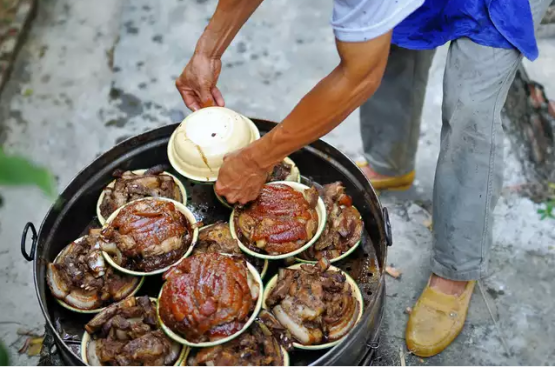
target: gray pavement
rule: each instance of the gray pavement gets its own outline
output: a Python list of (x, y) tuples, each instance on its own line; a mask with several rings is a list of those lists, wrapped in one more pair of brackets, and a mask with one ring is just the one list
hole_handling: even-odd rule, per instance
[[(54, 171), (61, 190), (78, 171), (118, 141), (152, 128), (181, 120), (187, 112), (174, 87), (174, 80), (185, 64), (215, 5), (215, 0), (178, 1), (100, 0), (93, 2), (62, 0), (43, 0), (26, 42), (17, 59), (12, 76), (0, 98), (0, 142), (7, 150), (24, 154)], [(405, 357), (407, 365), (554, 364), (554, 220), (539, 221), (536, 204), (507, 190), (496, 210), (495, 238), (489, 275), (475, 291), (467, 323), (460, 337), (442, 355), (422, 361), (411, 355)], [(220, 86), (229, 107), (248, 115), (274, 120), (282, 119), (303, 95), (339, 62), (328, 22), (331, 4), (315, 0), (274, 0), (265, 2), (240, 33), (224, 57)], [(380, 352), (383, 364), (400, 364), (400, 347), (406, 355), (403, 339), (406, 317), (403, 311), (414, 303), (429, 275), (428, 261), (433, 239), (425, 225), (430, 215), (425, 210), (430, 202), (439, 141), (442, 74), (446, 47), (439, 50), (432, 67), (422, 125), (421, 144), (418, 152), (416, 185), (408, 192), (396, 197), (386, 193), (381, 200), (391, 209), (395, 243), (387, 259), (404, 273), (399, 280), (388, 279), (386, 315)], [(2, 286), (0, 337), (11, 349), (13, 364), (35, 364), (37, 360), (18, 355), (17, 328), (42, 329), (43, 320), (34, 292), (31, 265), (22, 259), (19, 249), (19, 237), (26, 221), (40, 223), (51, 203), (37, 190), (30, 188), (2, 189), (3, 204), (0, 210), (0, 282)], [(354, 114), (325, 138), (355, 159), (361, 154), (358, 115)], [(549, 95), (554, 97), (554, 38), (541, 42), (541, 60), (525, 66), (537, 72), (534, 78), (547, 86)], [(506, 153), (505, 182), (506, 187), (524, 183), (520, 166), (509, 148)], [(30, 88), (33, 94), (22, 93)]]

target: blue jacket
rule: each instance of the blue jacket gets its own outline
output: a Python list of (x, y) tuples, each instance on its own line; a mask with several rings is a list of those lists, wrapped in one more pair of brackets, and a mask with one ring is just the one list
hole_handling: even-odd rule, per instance
[(393, 43), (399, 46), (410, 49), (432, 49), (457, 38), (466, 37), (481, 45), (500, 48), (516, 48), (526, 57), (532, 61), (538, 57), (538, 50), (535, 38), (533, 21), (530, 6), (528, 0), (425, 0), (425, 3), (395, 28), (393, 35)]

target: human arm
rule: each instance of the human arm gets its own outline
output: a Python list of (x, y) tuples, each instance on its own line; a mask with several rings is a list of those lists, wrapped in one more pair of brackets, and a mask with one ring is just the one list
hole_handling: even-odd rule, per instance
[(219, 0), (215, 11), (208, 25), (197, 43), (194, 54), (176, 81), (176, 86), (187, 107), (194, 111), (207, 106), (224, 106), (224, 100), (216, 85), (221, 69), (221, 57), (243, 25), (262, 2), (264, 0)]
[(336, 41), (340, 62), (336, 68), (310, 91), (281, 123), (270, 132), (247, 147), (227, 155), (220, 170), (216, 188), (218, 194), (225, 197), (229, 203), (245, 203), (256, 198), (264, 183), (268, 172), (286, 156), (325, 135), (337, 126), (354, 110), (370, 97), (379, 86), (386, 64), (390, 45), (391, 31), (373, 39), (363, 42), (346, 42)]

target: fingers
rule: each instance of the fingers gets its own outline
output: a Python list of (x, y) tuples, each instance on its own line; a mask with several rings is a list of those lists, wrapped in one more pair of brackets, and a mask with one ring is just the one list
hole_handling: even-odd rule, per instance
[(205, 107), (209, 107), (214, 106), (217, 104), (216, 103), (210, 90), (210, 89), (206, 88), (208, 89), (201, 89), (199, 96), (201, 102), (201, 106), (204, 108)]
[(189, 91), (183, 91), (178, 89), (181, 96), (183, 100), (186, 105), (190, 110), (195, 111), (199, 110), (201, 107), (199, 103), (199, 101), (197, 97), (193, 92)]
[(224, 107), (225, 105), (225, 103), (222, 95), (218, 88), (215, 85), (212, 90), (212, 95), (217, 105), (217, 106)]

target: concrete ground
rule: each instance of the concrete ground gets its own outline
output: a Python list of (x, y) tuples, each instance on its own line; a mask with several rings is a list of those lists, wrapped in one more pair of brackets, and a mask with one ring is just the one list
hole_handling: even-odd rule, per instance
[[(179, 1), (101, 0), (93, 2), (62, 0), (43, 0), (27, 40), (17, 59), (13, 74), (0, 99), (0, 142), (8, 151), (21, 153), (50, 168), (56, 175), (60, 189), (64, 188), (76, 173), (101, 153), (125, 138), (162, 125), (181, 120), (187, 112), (174, 87), (174, 80), (181, 71), (215, 6), (216, 0)], [(430, 216), (426, 210), (432, 196), (432, 183), (439, 146), (441, 84), (446, 47), (439, 49), (432, 68), (422, 123), (421, 145), (418, 153), (416, 186), (399, 197), (384, 195), (381, 201), (391, 209), (395, 245), (390, 250), (388, 260), (403, 272), (401, 279), (388, 279), (386, 314), (380, 351), (381, 364), (400, 364), (400, 348), (408, 365), (554, 365), (554, 221), (538, 219), (538, 205), (507, 190), (496, 210), (495, 237), (489, 275), (475, 291), (467, 323), (461, 335), (442, 355), (422, 361), (405, 353), (403, 336), (407, 316), (402, 312), (415, 302), (429, 274), (428, 261), (433, 238), (425, 225)], [(240, 33), (224, 57), (220, 86), (229, 107), (251, 116), (280, 120), (311, 87), (338, 63), (328, 19), (332, 9), (318, 0), (273, 0), (264, 3)], [(3, 204), (0, 210), (0, 268), (1, 298), (0, 337), (10, 348), (13, 364), (36, 364), (36, 359), (18, 355), (17, 328), (42, 329), (43, 321), (34, 292), (31, 265), (22, 259), (19, 248), (21, 231), (27, 220), (39, 225), (51, 203), (37, 190), (30, 188), (2, 189)], [(356, 112), (325, 138), (356, 159), (362, 153)], [(554, 48), (553, 39), (541, 41), (541, 59), (526, 67), (540, 73), (534, 78), (547, 85), (549, 96), (554, 96)], [(505, 186), (523, 183), (519, 164), (507, 148), (505, 168)]]

